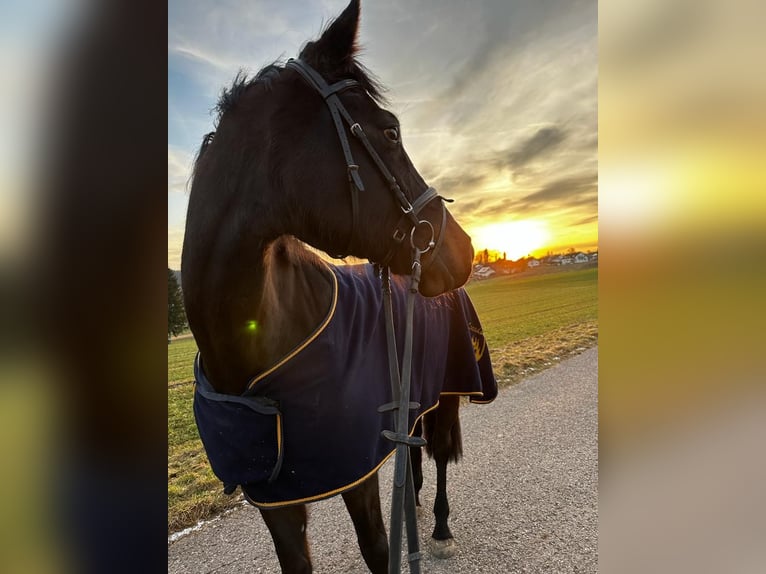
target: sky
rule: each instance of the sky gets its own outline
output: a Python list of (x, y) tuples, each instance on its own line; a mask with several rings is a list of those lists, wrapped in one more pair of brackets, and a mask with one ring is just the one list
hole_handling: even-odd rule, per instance
[[(359, 38), (362, 48), (360, 59), (388, 88), (389, 109), (400, 117), (404, 146), (423, 177), (443, 195), (457, 200), (449, 210), (472, 237), (475, 250), (494, 249), (512, 259), (555, 251), (596, 249), (598, 240), (597, 107), (597, 5), (594, 1), (424, 0), (362, 1)], [(277, 59), (292, 57), (347, 5), (346, 0), (312, 0), (287, 4), (280, 0), (169, 1), (168, 12), (168, 266), (179, 269), (191, 165), (202, 136), (215, 128), (212, 110), (223, 87), (229, 84), (240, 68), (253, 72)]]

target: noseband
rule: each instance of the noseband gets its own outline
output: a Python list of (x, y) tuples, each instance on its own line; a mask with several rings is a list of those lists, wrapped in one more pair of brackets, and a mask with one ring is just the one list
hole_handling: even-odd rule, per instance
[[(329, 85), (318, 72), (300, 59), (290, 59), (285, 66), (298, 72), (303, 79), (317, 92), (322, 96), (330, 111), (341, 145), (347, 166), (352, 212), (352, 227), (345, 254), (350, 253), (358, 224), (359, 210), (359, 193), (364, 192), (364, 185), (353, 157), (344, 122), (348, 125), (348, 129), (363, 146), (383, 177), (403, 212), (391, 236), (388, 252), (382, 260), (375, 262), (384, 267), (388, 265), (405, 238), (409, 235), (412, 249), (417, 250), (422, 254), (432, 250), (428, 264), (434, 261), (436, 253), (443, 242), (444, 229), (446, 225), (446, 210), (443, 201), (451, 201), (440, 196), (432, 186), (411, 203), (369, 140), (360, 124), (353, 119), (337, 95), (347, 89), (360, 86), (358, 81), (351, 79), (345, 79)], [(442, 219), (438, 237), (434, 237), (435, 233), (433, 225), (427, 220), (418, 218), (420, 211), (429, 203), (437, 198), (441, 200)], [(418, 228), (430, 231), (430, 237), (424, 245), (417, 245), (415, 235)]]

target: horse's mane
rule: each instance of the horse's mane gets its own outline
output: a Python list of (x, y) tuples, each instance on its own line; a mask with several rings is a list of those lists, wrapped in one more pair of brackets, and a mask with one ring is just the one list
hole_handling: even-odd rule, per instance
[[(236, 109), (246, 92), (254, 86), (261, 86), (267, 90), (271, 89), (273, 81), (277, 79), (285, 69), (284, 61), (277, 60), (260, 69), (254, 76), (250, 76), (245, 69), (239, 69), (230, 86), (223, 88), (218, 101), (211, 111), (216, 112), (216, 118), (214, 124), (217, 129), (223, 115)], [(378, 79), (362, 64), (354, 57), (350, 57), (346, 70), (337, 77), (325, 77), (329, 84), (346, 76), (357, 81), (370, 96), (379, 104), (385, 104), (384, 88)], [(203, 139), (194, 162), (192, 173), (196, 172), (198, 163), (213, 140), (215, 135), (215, 131), (206, 134)], [(311, 41), (301, 52), (301, 54), (313, 47)]]
[(239, 69), (233, 80), (231, 85), (222, 89), (219, 99), (213, 110), (217, 112), (216, 125), (218, 124), (225, 113), (235, 110), (245, 93), (252, 87), (256, 85), (263, 85), (267, 90), (271, 88), (272, 81), (279, 76), (284, 67), (280, 62), (276, 61), (260, 69), (254, 76), (250, 77), (245, 69)]
[[(273, 81), (279, 77), (285, 67), (282, 61), (278, 60), (265, 66), (253, 76), (249, 76), (244, 69), (239, 70), (230, 86), (224, 88), (214, 109), (217, 113), (216, 126), (224, 114), (234, 110), (246, 92), (252, 87), (258, 85), (270, 89)], [(341, 75), (356, 80), (371, 97), (378, 103), (384, 103), (384, 89), (379, 80), (353, 56), (347, 68)], [(325, 80), (331, 83), (341, 78), (329, 78)]]

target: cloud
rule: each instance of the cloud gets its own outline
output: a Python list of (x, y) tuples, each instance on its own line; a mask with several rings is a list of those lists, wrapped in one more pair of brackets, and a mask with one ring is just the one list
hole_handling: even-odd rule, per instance
[(509, 163), (511, 167), (517, 169), (523, 167), (528, 163), (542, 155), (543, 153), (551, 151), (566, 138), (566, 132), (558, 127), (552, 126), (541, 128), (533, 135), (519, 144), (516, 148), (511, 151), (508, 158)]
[[(566, 221), (590, 216), (597, 203), (596, 177), (582, 178), (597, 169), (597, 76), (596, 7), (595, 2), (561, 5), (491, 1), (470, 4), (470, 10), (448, 1), (426, 19), (434, 25), (425, 28), (421, 41), (396, 43), (389, 49), (390, 39), (380, 38), (381, 51), (400, 55), (396, 78), (408, 103), (406, 113), (397, 112), (403, 122), (408, 151), (426, 179), (440, 191), (459, 200), (449, 209), (465, 226), (478, 226), (511, 218), (548, 218), (562, 210), (573, 210)], [(414, 47), (421, 56), (416, 63), (404, 53)], [(394, 105), (400, 94), (392, 93)]]
[(185, 193), (192, 168), (192, 155), (188, 152), (169, 145), (168, 148), (168, 192)]
[(318, 2), (286, 3), (276, 0), (233, 0), (222, 5), (204, 0), (171, 0), (168, 5), (168, 53), (187, 56), (219, 70), (229, 76), (240, 67), (258, 67), (277, 58), (284, 50), (292, 48), (296, 50), (300, 43), (309, 39), (303, 30), (311, 29), (313, 35), (318, 32), (322, 9)]
[(563, 225), (570, 227), (580, 225), (597, 218), (598, 196), (596, 174), (585, 174), (557, 179), (544, 184), (530, 191), (515, 189), (510, 183), (506, 189), (482, 193), (468, 201), (455, 203), (449, 209), (462, 225), (469, 227), (479, 226), (512, 218), (517, 219), (558, 219), (557, 227)]
[(598, 221), (598, 215), (596, 214), (597, 215), (590, 216), (577, 221), (571, 224), (571, 226), (574, 226), (587, 225)]
[(175, 270), (180, 270), (181, 264), (181, 256), (183, 243), (184, 231), (183, 227), (169, 227), (168, 232), (168, 267)]
[(201, 64), (215, 68), (221, 71), (227, 71), (237, 66), (237, 63), (223, 60), (220, 56), (214, 53), (207, 53), (199, 47), (195, 46), (180, 45), (176, 45), (169, 48), (170, 54), (176, 54)]
[(480, 222), (486, 220), (491, 220), (499, 216), (501, 220), (506, 217), (509, 212), (508, 207), (511, 202), (507, 197), (488, 197), (483, 199), (477, 200), (463, 204), (456, 204), (452, 211), (468, 224), (475, 222)]
[(558, 208), (593, 204), (597, 203), (597, 174), (587, 174), (580, 176), (555, 180), (544, 185), (541, 189), (518, 200), (515, 204), (525, 208), (532, 208), (542, 206), (549, 206)]
[[(531, 46), (538, 49), (544, 42), (567, 35), (587, 21), (595, 31), (596, 3), (591, 1), (551, 0), (540, 2), (525, 0), (484, 0), (467, 3), (463, 0), (444, 0), (414, 3), (407, 0), (390, 0), (379, 7), (371, 3), (363, 7), (363, 14), (372, 14), (378, 19), (385, 19), (391, 22), (387, 32), (372, 36), (371, 42), (382, 43), (391, 36), (391, 30), (400, 29), (409, 39), (390, 49), (400, 55), (390, 65), (396, 78), (422, 77), (426, 74), (436, 75), (429, 83), (446, 101), (453, 101), (471, 92), (476, 84), (487, 80), (491, 83), (497, 62), (525, 56), (525, 51)], [(414, 52), (420, 55), (415, 61), (408, 55)]]
[(449, 197), (455, 194), (462, 195), (475, 189), (481, 185), (488, 177), (488, 173), (481, 173), (477, 171), (470, 171), (466, 170), (450, 175), (442, 175), (431, 179), (430, 184), (438, 190), (443, 197)]

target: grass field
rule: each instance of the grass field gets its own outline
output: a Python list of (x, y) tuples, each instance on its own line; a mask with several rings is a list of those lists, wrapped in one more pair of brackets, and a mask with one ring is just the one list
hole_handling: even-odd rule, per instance
[(168, 382), (169, 386), (175, 383), (193, 381), (193, 360), (198, 348), (193, 338), (175, 339), (168, 347)]
[(506, 276), (468, 284), (467, 289), (481, 319), (496, 375), (501, 385), (513, 383), (529, 373), (549, 366), (564, 357), (596, 343), (598, 335), (598, 267), (525, 276)]
[(577, 324), (597, 318), (597, 268), (522, 277), (506, 276), (469, 284), (467, 289), (481, 319), (490, 350), (503, 347), (510, 343), (549, 332), (563, 326)]
[[(496, 375), (501, 386), (511, 384), (532, 372), (543, 369), (568, 356), (595, 344), (598, 336), (597, 297), (598, 268), (575, 270), (527, 276), (506, 276), (469, 284), (467, 288), (482, 322)], [(197, 349), (193, 338), (174, 340), (168, 347), (168, 532), (176, 531), (239, 503), (240, 496), (223, 496), (221, 484), (211, 471), (196, 430), (192, 409), (193, 385), (193, 360)]]

